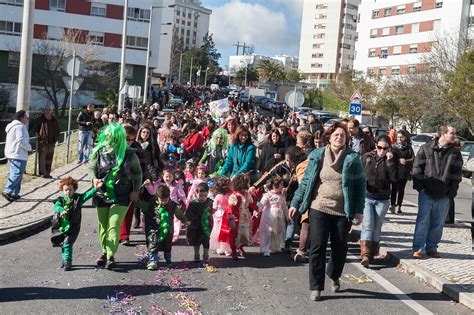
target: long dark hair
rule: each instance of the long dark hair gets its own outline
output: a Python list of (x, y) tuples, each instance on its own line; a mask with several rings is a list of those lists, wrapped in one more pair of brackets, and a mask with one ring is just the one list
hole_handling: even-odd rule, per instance
[(239, 144), (239, 139), (240, 135), (242, 132), (246, 132), (248, 135), (247, 140), (245, 144), (250, 144), (252, 143), (250, 131), (245, 127), (241, 125), (239, 125), (236, 130), (232, 135), (232, 143), (235, 144)]

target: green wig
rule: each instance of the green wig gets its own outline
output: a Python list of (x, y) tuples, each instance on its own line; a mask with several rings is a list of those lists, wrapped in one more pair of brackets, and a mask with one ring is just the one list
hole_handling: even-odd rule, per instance
[(222, 135), (222, 151), (226, 151), (228, 148), (229, 143), (228, 138), (228, 133), (226, 129), (222, 128), (217, 128), (213, 133), (209, 144), (210, 152), (214, 153), (217, 149), (217, 135)]
[(126, 132), (124, 127), (114, 122), (112, 122), (104, 127), (98, 138), (98, 143), (92, 152), (92, 158), (95, 158), (97, 154), (100, 150), (104, 148), (112, 152), (116, 155), (117, 160), (116, 164), (112, 170), (114, 177), (118, 172), (124, 160), (127, 145), (126, 140)]

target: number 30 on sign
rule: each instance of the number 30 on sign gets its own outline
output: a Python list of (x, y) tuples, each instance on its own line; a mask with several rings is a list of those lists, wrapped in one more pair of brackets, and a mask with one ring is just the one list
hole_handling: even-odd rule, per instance
[(362, 104), (354, 103), (350, 103), (349, 114), (352, 115), (360, 115), (362, 110)]

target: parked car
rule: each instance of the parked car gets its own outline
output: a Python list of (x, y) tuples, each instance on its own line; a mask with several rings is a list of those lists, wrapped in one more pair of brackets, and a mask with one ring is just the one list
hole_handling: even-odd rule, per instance
[(329, 119), (325, 122), (323, 126), (326, 131), (330, 126), (339, 121), (342, 121), (342, 118), (333, 118)]
[(472, 176), (472, 172), (467, 171), (466, 165), (467, 167), (467, 162), (472, 151), (473, 153), (474, 149), (474, 141), (464, 141), (463, 146), (462, 144), (461, 152), (463, 160), (462, 172), (464, 177), (469, 178)]
[(424, 134), (418, 134), (412, 137), (411, 136), (412, 147), (415, 155), (416, 155), (420, 147), (424, 144), (428, 142), (433, 139), (436, 135), (435, 133), (426, 133)]
[[(307, 115), (314, 109), (309, 107), (298, 107), (300, 108), (295, 108), (295, 112), (298, 118), (307, 119)], [(290, 105), (290, 110), (294, 109), (291, 106)]]

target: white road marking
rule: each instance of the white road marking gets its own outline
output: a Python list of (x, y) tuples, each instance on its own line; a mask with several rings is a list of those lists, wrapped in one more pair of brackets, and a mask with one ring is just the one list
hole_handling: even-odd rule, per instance
[[(392, 294), (409, 307), (419, 314), (433, 314), (433, 313), (401, 291), (401, 290), (379, 274), (375, 271), (371, 269), (367, 269), (365, 268), (357, 262), (352, 262), (354, 263), (349, 263), (365, 274), (381, 286), (387, 291)], [(358, 261), (360, 259), (354, 255), (349, 254), (346, 256), (352, 260)]]

